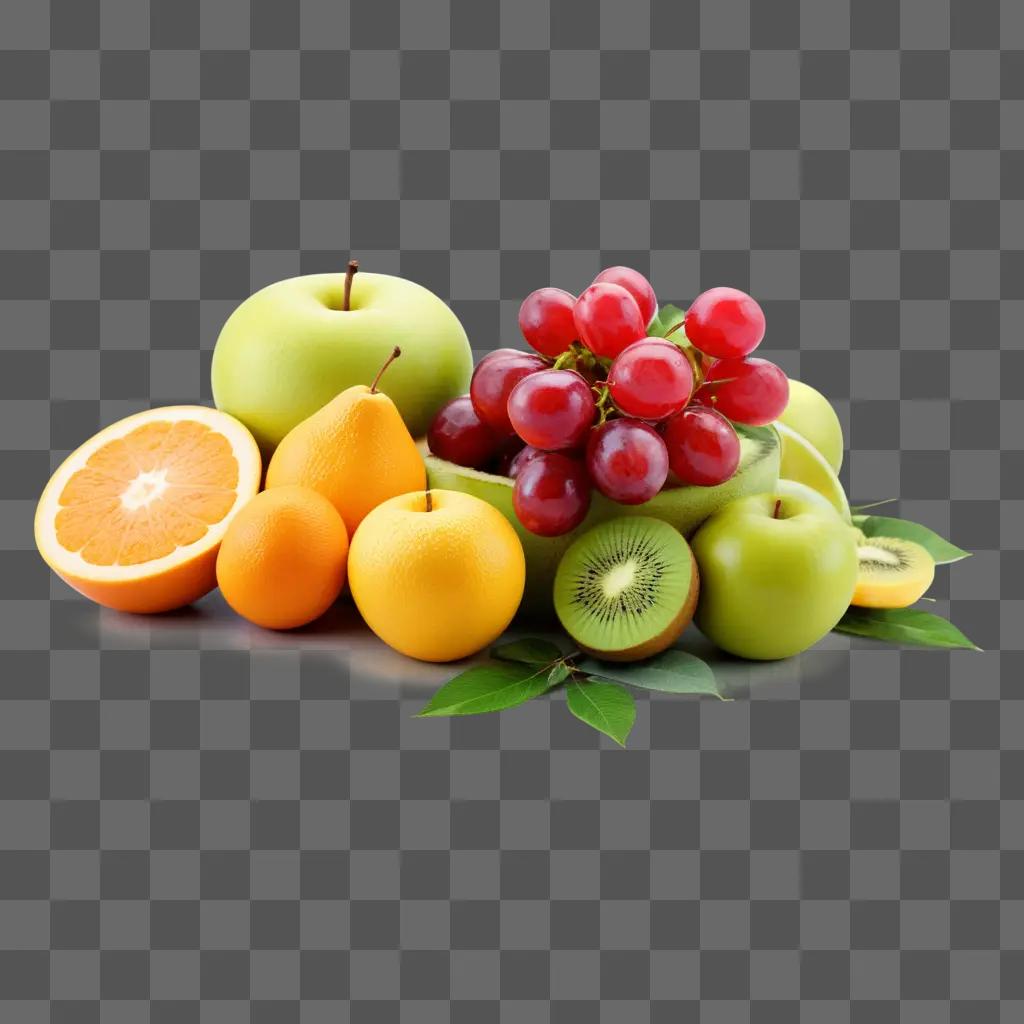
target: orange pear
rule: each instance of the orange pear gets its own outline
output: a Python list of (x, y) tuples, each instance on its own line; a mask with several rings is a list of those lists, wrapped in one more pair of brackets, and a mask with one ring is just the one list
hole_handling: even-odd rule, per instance
[(423, 459), (392, 400), (376, 388), (382, 374), (402, 352), (396, 347), (371, 386), (356, 385), (347, 389), (288, 432), (272, 456), (266, 474), (266, 488), (294, 484), (312, 488), (328, 498), (341, 514), (351, 538), (362, 519), (375, 507), (390, 498), (427, 487)]

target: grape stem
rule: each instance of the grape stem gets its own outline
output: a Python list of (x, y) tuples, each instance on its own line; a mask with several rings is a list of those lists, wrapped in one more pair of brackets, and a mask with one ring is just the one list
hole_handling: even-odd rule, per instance
[(352, 259), (347, 265), (343, 296), (342, 311), (350, 311), (350, 306), (351, 290), (354, 276), (359, 271), (359, 261)]
[(614, 410), (610, 403), (610, 393), (606, 383), (603, 382), (592, 386), (592, 390), (596, 397), (596, 407), (599, 414), (598, 427), (607, 421), (608, 417)]
[(698, 388), (703, 385), (705, 377), (703, 366), (700, 358), (695, 349), (689, 344), (684, 346), (678, 346), (690, 364), (694, 379)]
[(593, 354), (578, 342), (573, 342), (554, 362), (552, 368), (558, 370), (569, 368), (581, 372), (585, 369), (594, 369), (598, 364)]

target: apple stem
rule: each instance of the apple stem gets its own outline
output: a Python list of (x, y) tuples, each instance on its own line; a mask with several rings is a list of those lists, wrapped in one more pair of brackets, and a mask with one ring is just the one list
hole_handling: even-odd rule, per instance
[(349, 261), (347, 267), (344, 288), (342, 311), (350, 311), (350, 302), (351, 290), (354, 277), (359, 268), (359, 261), (354, 259)]
[(395, 346), (393, 350), (380, 369), (377, 373), (370, 387), (370, 394), (377, 393), (377, 386), (384, 373), (394, 360), (398, 358), (401, 354), (401, 350), (399, 346)]
[(433, 507), (431, 490), (430, 490), (429, 485), (425, 492), (425, 511), (428, 513), (432, 512)]
[(773, 518), (778, 520), (782, 501), (781, 497), (780, 499), (776, 499), (773, 511)]

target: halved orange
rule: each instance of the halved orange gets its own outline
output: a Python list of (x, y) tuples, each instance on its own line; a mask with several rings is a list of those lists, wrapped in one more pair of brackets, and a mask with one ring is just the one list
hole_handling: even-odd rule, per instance
[(149, 613), (186, 606), (214, 588), (216, 553), (231, 518), (260, 490), (261, 460), (256, 442), (243, 424), (223, 412), (201, 406), (178, 406), (143, 411), (108, 426), (72, 453), (54, 473), (39, 499), (35, 519), (35, 541), (48, 566), (77, 591), (103, 605), (123, 611)]

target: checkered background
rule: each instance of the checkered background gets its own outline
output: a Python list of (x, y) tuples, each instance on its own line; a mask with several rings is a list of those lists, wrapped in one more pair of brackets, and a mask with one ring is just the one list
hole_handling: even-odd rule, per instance
[[(2, 0), (0, 25), (0, 1018), (13, 1024), (522, 1023), (989, 1024), (1024, 1020), (1024, 454), (1024, 7), (1016, 0), (507, 0)], [(767, 354), (835, 399), (851, 443), (842, 477), (855, 501), (898, 498), (894, 512), (926, 522), (977, 554), (938, 574), (934, 596), (988, 653), (905, 652), (834, 638), (793, 663), (732, 674), (733, 703), (643, 699), (630, 749), (622, 753), (571, 719), (557, 699), (479, 720), (416, 722), (410, 716), (439, 678), (333, 628), (274, 640), (230, 621), (218, 596), (164, 621), (130, 621), (89, 607), (50, 575), (32, 548), (31, 511), (52, 466), (100, 426), (151, 404), (210, 399), (208, 363), (220, 323), (249, 292), (282, 276), (341, 268), (351, 252), (368, 268), (417, 279), (452, 302), (478, 351), (514, 343), (519, 298), (543, 283), (579, 290), (601, 266), (622, 262), (649, 272), (661, 297), (682, 302), (714, 283), (750, 288), (768, 311)]]

